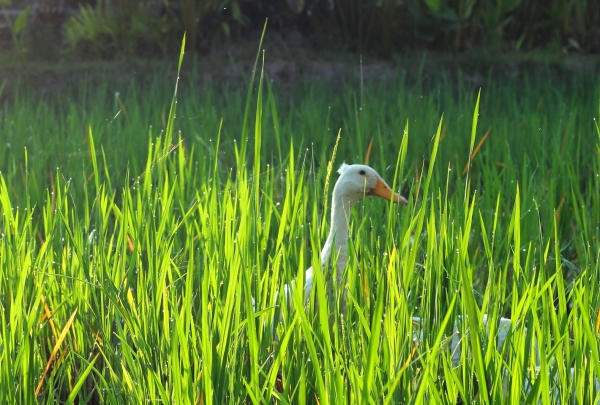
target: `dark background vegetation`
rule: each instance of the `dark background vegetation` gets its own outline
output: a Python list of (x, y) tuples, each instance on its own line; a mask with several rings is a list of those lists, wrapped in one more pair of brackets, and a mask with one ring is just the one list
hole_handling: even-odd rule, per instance
[(346, 51), (386, 59), (414, 50), (424, 50), (454, 52), (509, 52), (542, 51), (552, 53), (596, 54), (600, 52), (600, 2), (596, 0), (29, 0), (0, 0), (2, 11), (1, 41), (5, 60), (15, 57), (40, 60), (109, 59), (125, 55), (152, 57), (176, 54), (183, 32), (188, 34), (187, 48), (205, 55), (233, 42), (254, 37), (263, 27), (267, 18), (270, 31), (279, 35), (282, 42), (293, 47), (300, 44), (311, 49), (326, 51)]

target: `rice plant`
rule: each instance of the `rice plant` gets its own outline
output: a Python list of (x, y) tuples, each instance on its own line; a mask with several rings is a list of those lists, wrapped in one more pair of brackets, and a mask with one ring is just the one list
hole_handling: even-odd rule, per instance
[[(386, 83), (346, 84), (332, 92), (332, 85), (308, 79), (284, 94), (263, 72), (259, 57), (244, 92), (225, 85), (196, 89), (193, 76), (167, 85), (160, 77), (146, 86), (133, 82), (128, 89), (111, 89), (110, 78), (96, 86), (83, 82), (68, 99), (43, 100), (26, 87), (2, 107), (0, 166), (0, 317), (0, 391), (6, 403), (313, 403), (498, 404), (509, 403), (580, 404), (599, 403), (600, 261), (600, 130), (596, 120), (600, 88), (596, 82), (579, 76), (562, 82), (550, 82), (551, 74), (524, 77), (518, 86), (491, 81), (480, 91), (445, 74), (412, 84), (402, 75)], [(326, 277), (317, 257), (329, 228), (330, 197), (338, 166), (343, 162), (369, 164), (410, 201), (405, 208), (381, 200), (363, 199), (352, 212), (346, 274), (348, 308), (345, 318), (326, 297)], [(315, 268), (315, 288), (306, 306), (299, 287), (287, 306), (280, 305), (283, 285), (295, 279), (301, 284), (305, 268)], [(502, 328), (501, 317), (511, 318), (509, 329)], [(506, 331), (506, 342), (498, 347), (498, 337)]]

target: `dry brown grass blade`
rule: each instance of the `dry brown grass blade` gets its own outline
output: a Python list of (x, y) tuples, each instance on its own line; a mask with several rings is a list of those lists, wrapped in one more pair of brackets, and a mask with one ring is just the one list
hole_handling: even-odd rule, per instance
[(78, 310), (76, 307), (71, 316), (65, 325), (58, 339), (55, 344), (51, 354), (46, 365), (44, 372), (41, 377), (40, 381), (37, 387), (35, 393), (36, 398), (40, 391), (46, 376), (47, 376), (53, 363), (53, 360), (58, 352), (63, 342), (71, 327)]
[(100, 333), (95, 331), (89, 326), (88, 327), (88, 328), (94, 337), (95, 339), (96, 344), (97, 344), (101, 347), (103, 347), (103, 340), (100, 335)]
[(134, 251), (134, 244), (130, 236), (128, 234), (127, 236), (127, 240), (128, 248), (131, 253)]
[(444, 139), (447, 127), (447, 124), (444, 124), (442, 128), (442, 131), (441, 132), (439, 141), (441, 142)]
[(371, 138), (371, 140), (369, 144), (368, 148), (366, 152), (364, 163), (364, 165), (368, 165), (373, 143), (373, 138)]
[(555, 216), (557, 223), (560, 219), (560, 214), (565, 201), (566, 201), (567, 194), (565, 191), (562, 196), (558, 206), (555, 213)]
[(487, 138), (491, 130), (491, 126), (482, 138), (474, 149), (471, 155), (462, 172), (463, 177), (466, 174), (470, 164), (473, 160), (480, 149), (482, 145)]
[(168, 154), (170, 154), (178, 148), (180, 147), (184, 148), (183, 140), (181, 140), (176, 143), (177, 144), (171, 145), (171, 149), (169, 150)]
[(52, 313), (47, 304), (45, 301), (45, 296), (42, 296), (42, 302), (44, 302), (44, 314), (42, 317), (41, 322), (42, 322), (46, 319), (48, 319), (48, 322), (51, 328), (53, 336), (56, 338), (57, 334), (55, 326), (52, 317)]
[(117, 92), (115, 95), (116, 100), (120, 107), (120, 108), (124, 115), (127, 119), (129, 122), (129, 117), (125, 107), (121, 99), (120, 100), (120, 96)]
[(418, 344), (417, 342), (413, 342), (413, 347), (410, 354), (405, 362), (402, 367), (401, 370), (402, 371), (408, 367), (415, 356), (415, 355), (417, 352)]

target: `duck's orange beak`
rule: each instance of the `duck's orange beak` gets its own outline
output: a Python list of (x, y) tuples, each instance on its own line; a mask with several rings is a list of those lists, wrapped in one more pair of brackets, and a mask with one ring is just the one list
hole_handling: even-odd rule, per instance
[(375, 187), (371, 189), (368, 195), (374, 195), (385, 199), (389, 201), (393, 201), (394, 203), (398, 203), (407, 204), (407, 200), (405, 198), (394, 192), (393, 192), (383, 179), (379, 178)]

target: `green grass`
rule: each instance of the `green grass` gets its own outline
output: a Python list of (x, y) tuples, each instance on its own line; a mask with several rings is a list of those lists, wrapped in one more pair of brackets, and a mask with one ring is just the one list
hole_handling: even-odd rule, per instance
[[(5, 403), (282, 403), (360, 403), (454, 404), (459, 396), (467, 403), (598, 403), (600, 396), (592, 383), (599, 378), (600, 178), (599, 81), (583, 77), (558, 78), (547, 72), (522, 78), (515, 84), (490, 80), (481, 91), (446, 73), (412, 82), (402, 75), (382, 84), (347, 82), (338, 86), (309, 79), (284, 89), (261, 73), (259, 61), (256, 76), (241, 89), (226, 84), (198, 87), (197, 71), (181, 79), (173, 99), (173, 84), (159, 74), (152, 83), (132, 82), (128, 88), (112, 89), (110, 76), (102, 83), (81, 82), (60, 97), (41, 99), (25, 85), (1, 106), (0, 183), (0, 394)], [(380, 200), (366, 199), (353, 211), (348, 266), (348, 316), (344, 323), (326, 305), (303, 307), (300, 287), (292, 300), (293, 313), (274, 305), (276, 292), (312, 264), (318, 268), (318, 253), (327, 233), (331, 190), (337, 175), (333, 171), (341, 162), (362, 163), (368, 155), (369, 163), (411, 202), (400, 208)], [(461, 363), (454, 368), (448, 343), (456, 317), (463, 314)], [(493, 349), (499, 316), (513, 318), (509, 344), (501, 353)], [(415, 346), (412, 316), (420, 316), (423, 340)], [(322, 274), (317, 270), (315, 296), (325, 303)], [(540, 345), (542, 373), (536, 379), (534, 347)], [(483, 312), (491, 318), (489, 335), (479, 319)], [(476, 154), (472, 153), (489, 128), (489, 134)]]

